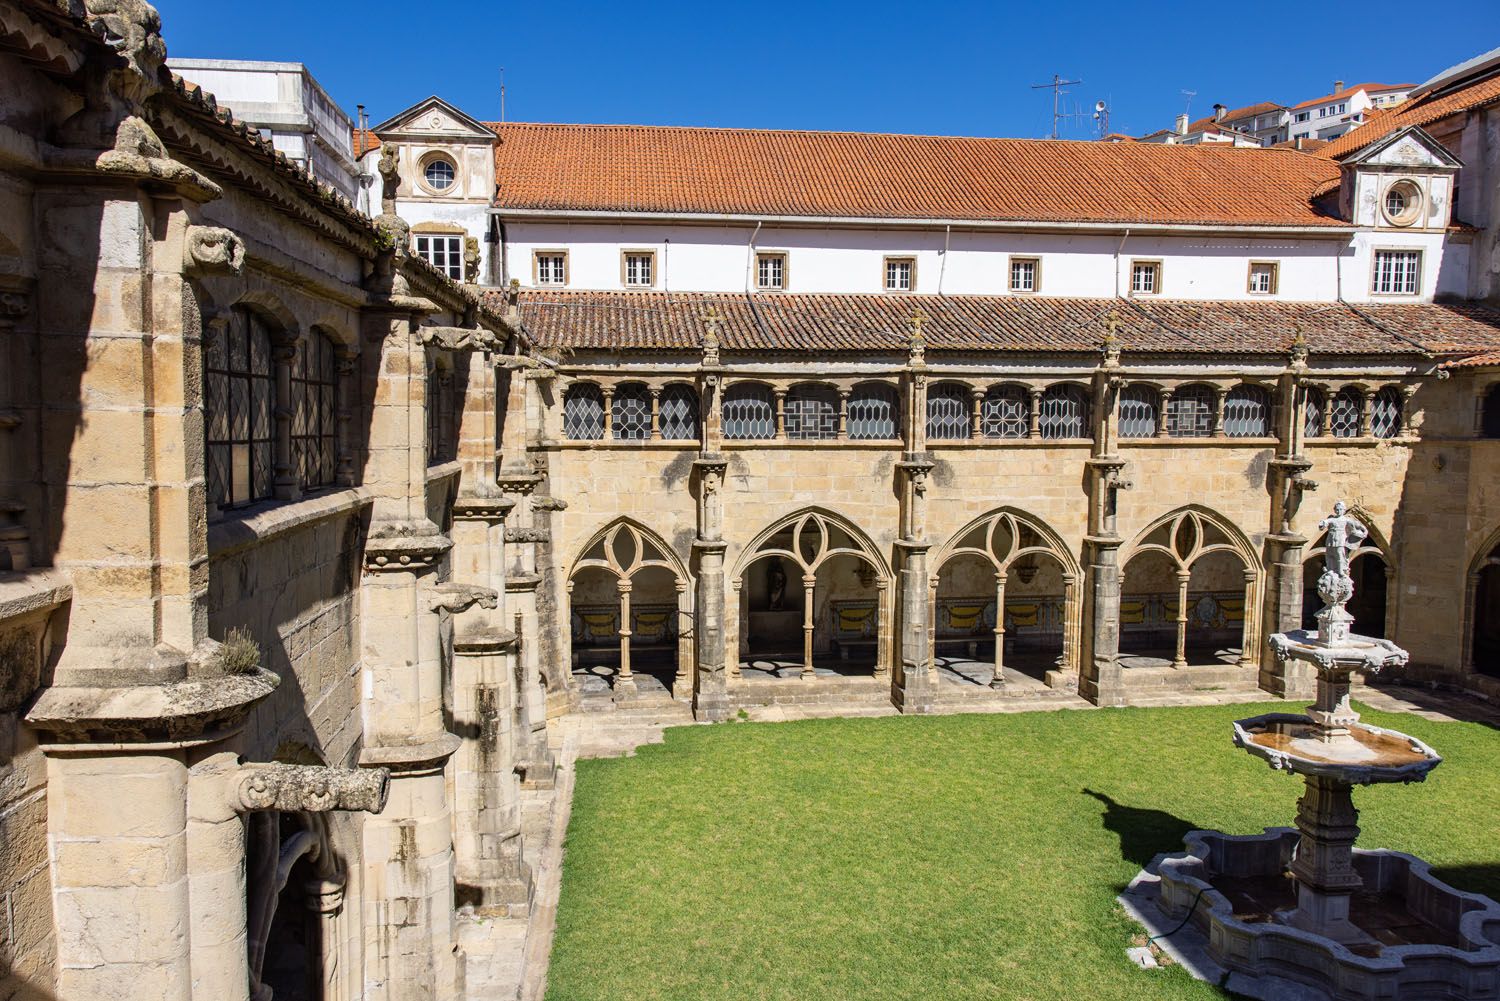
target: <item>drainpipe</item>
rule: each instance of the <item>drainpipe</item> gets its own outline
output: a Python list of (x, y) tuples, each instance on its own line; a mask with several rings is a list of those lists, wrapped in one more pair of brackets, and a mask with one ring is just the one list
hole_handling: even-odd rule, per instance
[(1121, 297), (1120, 286), (1120, 256), (1125, 242), (1130, 234), (1130, 229), (1126, 228), (1117, 247), (1114, 255), (1115, 275), (1114, 297)]
[(745, 269), (745, 293), (749, 295), (752, 288), (752, 274), (754, 263), (754, 251), (757, 238), (762, 226), (762, 222), (758, 220), (753, 231), (747, 247), (747, 261)]
[(939, 281), (937, 293), (940, 297), (943, 293), (943, 285), (946, 267), (946, 262), (949, 251), (951, 232), (951, 224), (945, 226), (945, 238), (944, 249), (940, 266)]

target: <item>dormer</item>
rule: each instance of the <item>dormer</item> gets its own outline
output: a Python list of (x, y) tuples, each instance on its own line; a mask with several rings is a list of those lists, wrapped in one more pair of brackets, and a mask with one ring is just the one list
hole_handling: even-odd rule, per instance
[(1462, 163), (1422, 129), (1415, 126), (1396, 131), (1349, 156), (1341, 162), (1342, 174), (1340, 202), (1341, 214), (1358, 226), (1378, 230), (1442, 231), (1450, 224), (1455, 177)]
[(494, 194), (494, 131), (436, 96), (431, 96), (372, 129), (382, 144), (393, 143), (401, 148), (399, 169), (401, 178), (398, 198), (438, 202), (451, 201), (477, 201), (488, 204)]

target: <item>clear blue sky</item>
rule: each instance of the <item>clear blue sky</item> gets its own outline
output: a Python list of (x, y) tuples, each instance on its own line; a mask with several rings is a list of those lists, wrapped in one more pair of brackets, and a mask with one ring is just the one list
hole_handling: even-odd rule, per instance
[[(171, 55), (301, 61), (352, 116), (357, 102), (366, 104), (374, 124), (434, 92), (483, 121), (499, 118), (499, 67), (506, 70), (506, 118), (517, 121), (610, 122), (1039, 137), (1050, 129), (1051, 93), (1029, 88), (1058, 74), (1081, 81), (1063, 100), (1089, 113), (1100, 98), (1112, 105), (1111, 130), (1138, 134), (1170, 125), (1192, 89), (1192, 115), (1206, 115), (1217, 101), (1233, 106), (1268, 100), (1291, 103), (1328, 93), (1334, 81), (1417, 82), (1500, 43), (1496, 0), (1459, 0), (1418, 8), (1433, 19), (1414, 21), (1411, 3), (1376, 0), (1356, 5), (1079, 3), (799, 2), (678, 3), (652, 0), (498, 3), (342, 3), (335, 0), (158, 0)], [(1063, 125), (1064, 138), (1092, 138), (1092, 121)]]

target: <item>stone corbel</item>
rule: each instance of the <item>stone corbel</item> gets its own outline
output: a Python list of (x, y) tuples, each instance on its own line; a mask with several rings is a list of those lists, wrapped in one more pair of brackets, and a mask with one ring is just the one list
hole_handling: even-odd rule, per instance
[(495, 609), (498, 605), (498, 593), (495, 589), (471, 584), (455, 582), (446, 582), (435, 585), (432, 589), (433, 593), (429, 606), (431, 611), (458, 614), (477, 604), (482, 608)]
[(204, 275), (241, 274), (245, 257), (245, 244), (234, 232), (221, 227), (192, 225), (187, 228), (185, 244), (184, 267), (187, 272)]
[(548, 496), (537, 496), (532, 498), (531, 505), (532, 512), (559, 512), (567, 509), (568, 503), (564, 500)]
[(506, 543), (542, 543), (550, 541), (550, 534), (546, 529), (534, 528), (515, 527), (506, 529), (505, 538)]
[(476, 328), (432, 325), (420, 327), (416, 332), (418, 341), (422, 344), (456, 352), (461, 351), (477, 350), (489, 353), (497, 351), (502, 347), (497, 336), (488, 330)]
[(273, 811), (308, 812), (347, 811), (382, 812), (386, 802), (389, 784), (389, 770), (382, 768), (362, 768), (354, 769), (274, 763), (250, 763), (240, 766), (233, 783), (234, 799), (238, 812)]

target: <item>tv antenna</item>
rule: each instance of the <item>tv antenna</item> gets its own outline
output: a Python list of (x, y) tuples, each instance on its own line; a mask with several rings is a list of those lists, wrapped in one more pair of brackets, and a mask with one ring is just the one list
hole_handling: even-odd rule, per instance
[(1184, 89), (1179, 92), (1185, 97), (1185, 106), (1184, 113), (1190, 117), (1191, 100), (1196, 96), (1198, 92)]
[(505, 67), (499, 67), (500, 83), (500, 122), (504, 123), (506, 120), (505, 97), (506, 98), (505, 73)]
[(1052, 125), (1050, 139), (1058, 139), (1058, 124), (1061, 119), (1074, 116), (1060, 111), (1060, 96), (1066, 92), (1061, 88), (1071, 85), (1081, 84), (1083, 80), (1063, 80), (1059, 75), (1054, 74), (1052, 82), (1035, 85), (1031, 85), (1031, 89), (1051, 89), (1053, 94)]
[(1094, 105), (1093, 117), (1095, 121), (1100, 139), (1109, 134), (1109, 110), (1107, 102), (1101, 99)]

